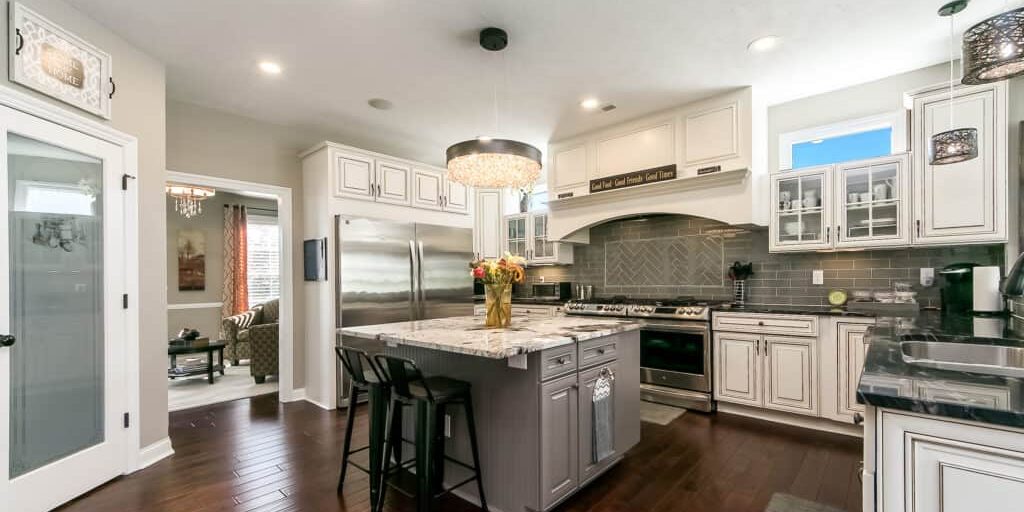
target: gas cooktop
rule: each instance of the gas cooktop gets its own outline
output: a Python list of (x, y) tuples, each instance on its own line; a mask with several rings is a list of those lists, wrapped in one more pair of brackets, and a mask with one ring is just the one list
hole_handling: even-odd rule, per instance
[(685, 320), (707, 321), (710, 317), (709, 308), (716, 305), (728, 304), (728, 301), (703, 299), (691, 297), (679, 297), (668, 299), (631, 298), (624, 296), (616, 296), (608, 298), (598, 298), (582, 300), (574, 300), (567, 303), (565, 311), (568, 314), (644, 318), (659, 318)]

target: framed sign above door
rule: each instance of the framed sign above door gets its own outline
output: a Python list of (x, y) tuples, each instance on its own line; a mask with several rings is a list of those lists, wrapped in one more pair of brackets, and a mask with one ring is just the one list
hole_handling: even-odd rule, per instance
[(9, 76), (11, 81), (33, 89), (83, 110), (107, 119), (111, 119), (111, 105), (115, 87), (112, 77), (112, 60), (110, 55), (60, 27), (20, 3), (10, 2), (9, 7)]

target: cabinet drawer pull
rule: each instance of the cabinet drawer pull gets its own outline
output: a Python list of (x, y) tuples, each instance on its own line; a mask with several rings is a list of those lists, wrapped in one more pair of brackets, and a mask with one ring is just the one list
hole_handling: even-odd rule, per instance
[(558, 357), (560, 358), (556, 359), (557, 364), (562, 365), (564, 365), (568, 363), (568, 360), (564, 357)]
[(758, 321), (758, 326), (763, 326), (765, 325), (763, 321)]
[(600, 348), (596, 350), (599, 355), (603, 355), (606, 353), (606, 349), (604, 348)]

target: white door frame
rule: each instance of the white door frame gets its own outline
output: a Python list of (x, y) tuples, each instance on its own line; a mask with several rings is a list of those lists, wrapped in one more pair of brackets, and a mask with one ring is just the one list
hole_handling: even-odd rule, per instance
[(278, 202), (278, 221), (282, 235), (280, 268), (281, 286), (279, 342), (279, 401), (290, 402), (304, 398), (295, 394), (293, 374), (294, 334), (294, 295), (292, 261), (293, 242), (292, 237), (292, 192), (290, 188), (200, 174), (168, 170), (164, 173), (167, 181), (210, 187), (231, 192), (248, 192), (276, 197)]
[[(126, 369), (126, 394), (130, 421), (127, 436), (129, 442), (123, 455), (123, 475), (133, 472), (138, 468), (140, 457), (140, 389), (139, 278), (138, 179), (128, 179), (124, 199), (124, 260), (125, 264), (124, 291), (129, 297), (125, 318), (124, 332), (127, 339), (123, 362)], [(122, 173), (138, 178), (138, 142), (136, 137), (117, 130), (106, 124), (99, 122), (7, 86), (0, 85), (0, 105), (22, 112), (109, 143), (121, 148), (124, 168)]]

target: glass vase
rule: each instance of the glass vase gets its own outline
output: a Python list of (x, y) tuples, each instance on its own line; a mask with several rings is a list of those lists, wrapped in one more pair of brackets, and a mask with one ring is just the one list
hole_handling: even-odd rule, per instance
[(485, 326), (489, 328), (502, 328), (509, 327), (511, 323), (511, 285), (498, 286), (496, 285), (487, 285), (485, 288), (485, 305), (486, 311), (485, 322)]

